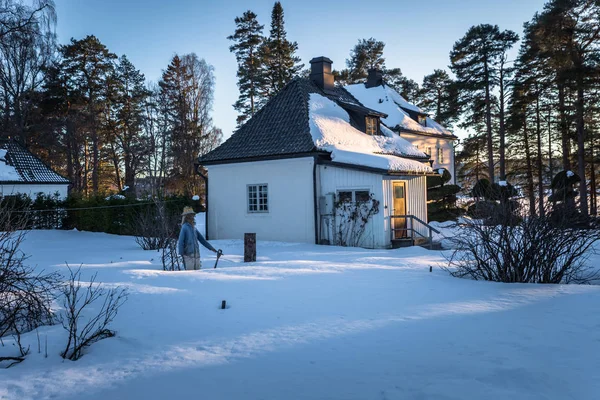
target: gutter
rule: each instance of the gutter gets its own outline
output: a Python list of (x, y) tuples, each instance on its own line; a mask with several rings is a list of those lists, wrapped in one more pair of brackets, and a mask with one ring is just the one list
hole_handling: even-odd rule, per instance
[(318, 245), (319, 243), (319, 233), (318, 220), (319, 222), (318, 213), (318, 209), (317, 188), (316, 175), (317, 171), (317, 167), (319, 163), (319, 157), (315, 155), (313, 163), (313, 184), (314, 218), (315, 240), (315, 244)]
[(201, 173), (200, 170), (200, 164), (195, 164), (197, 174), (204, 180), (205, 184), (205, 239), (209, 241), (208, 226), (208, 216), (209, 198), (208, 193), (209, 195), (208, 176)]

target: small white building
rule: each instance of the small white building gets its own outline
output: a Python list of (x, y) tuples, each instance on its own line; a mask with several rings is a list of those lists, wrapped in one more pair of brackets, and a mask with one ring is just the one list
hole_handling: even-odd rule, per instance
[(381, 120), (385, 125), (431, 157), (433, 170), (444, 168), (450, 171), (452, 182), (456, 185), (455, 164), (455, 149), (454, 142), (459, 138), (451, 132), (432, 119), (417, 106), (408, 102), (397, 92), (391, 87), (385, 84), (381, 71), (376, 69), (369, 69), (366, 83), (344, 86), (348, 91), (364, 105), (388, 115)]
[(246, 232), (256, 233), (258, 240), (341, 244), (339, 232), (344, 225), (343, 206), (371, 208), (377, 203), (379, 212), (369, 215), (360, 238), (354, 245), (373, 248), (384, 248), (415, 243), (418, 238), (428, 238), (432, 232), (427, 224), (427, 207), (426, 176), (433, 175), (428, 156), (381, 123), (387, 114), (365, 106), (346, 89), (335, 86), (329, 58), (321, 57), (311, 60), (311, 78), (297, 78), (291, 82), (222, 145), (198, 160), (208, 170), (207, 235), (210, 239), (241, 239)]
[(57, 194), (60, 199), (66, 198), (68, 194), (68, 189), (70, 182), (64, 177), (54, 171), (36, 156), (15, 141), (2, 139), (0, 142), (0, 197), (18, 194), (25, 194), (34, 199), (40, 193), (53, 196)]

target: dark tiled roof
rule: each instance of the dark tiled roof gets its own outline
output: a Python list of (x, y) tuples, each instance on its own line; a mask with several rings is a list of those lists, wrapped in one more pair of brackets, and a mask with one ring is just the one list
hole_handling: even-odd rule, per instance
[(308, 153), (316, 151), (309, 127), (309, 113), (308, 106), (310, 93), (317, 93), (337, 102), (348, 104), (364, 109), (366, 113), (377, 111), (366, 108), (345, 89), (338, 87), (330, 90), (324, 91), (307, 78), (297, 78), (292, 81), (245, 124), (241, 127), (227, 140), (217, 148), (200, 158), (199, 162), (205, 165), (224, 161), (266, 157), (291, 155), (301, 153)]
[[(40, 160), (39, 158), (13, 140), (0, 139), (0, 149), (6, 149), (6, 161), (7, 165), (13, 166), (19, 175), (20, 179), (16, 180), (5, 181), (3, 182), (26, 183), (46, 183), (69, 184), (68, 180), (54, 171)], [(2, 183), (1, 178), (0, 183)]]

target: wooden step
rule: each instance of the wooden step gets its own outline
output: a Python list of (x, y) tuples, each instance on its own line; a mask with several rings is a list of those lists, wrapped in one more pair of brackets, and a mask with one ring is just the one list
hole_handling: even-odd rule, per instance
[(407, 247), (413, 246), (415, 244), (413, 239), (409, 238), (404, 238), (402, 239), (392, 239), (392, 247), (393, 249)]

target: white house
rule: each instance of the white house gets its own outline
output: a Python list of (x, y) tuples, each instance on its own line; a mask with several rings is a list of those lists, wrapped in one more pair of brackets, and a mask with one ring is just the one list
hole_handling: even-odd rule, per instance
[(58, 194), (59, 198), (66, 198), (68, 193), (68, 189), (70, 182), (65, 178), (54, 171), (36, 156), (13, 140), (0, 139), (0, 197), (17, 194), (25, 194), (33, 198), (39, 193), (53, 195)]
[(372, 198), (379, 202), (379, 212), (369, 218), (360, 246), (386, 248), (429, 237), (431, 231), (427, 223), (426, 175), (434, 175), (427, 155), (386, 127), (382, 120), (388, 117), (386, 113), (367, 107), (346, 89), (334, 86), (330, 60), (324, 56), (311, 60), (311, 78), (296, 78), (218, 148), (200, 158), (198, 162), (208, 170), (207, 235), (210, 239), (241, 239), (246, 232), (256, 232), (258, 240), (316, 243), (338, 243), (336, 231), (340, 224), (339, 206), (345, 202), (352, 204), (365, 204)]
[(345, 89), (349, 92), (365, 106), (381, 112), (388, 115), (382, 119), (382, 123), (431, 157), (433, 169), (446, 168), (452, 176), (452, 180), (456, 185), (455, 164), (455, 155), (454, 142), (459, 138), (432, 119), (418, 107), (408, 102), (397, 92), (385, 83), (382, 77), (382, 71), (372, 68), (368, 73), (368, 77), (366, 83), (345, 86)]

